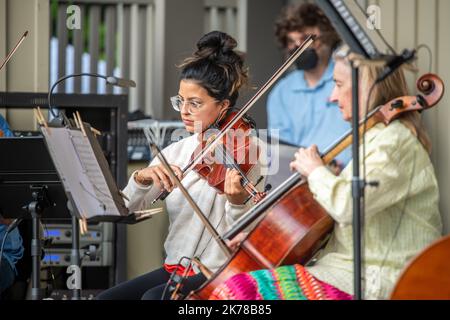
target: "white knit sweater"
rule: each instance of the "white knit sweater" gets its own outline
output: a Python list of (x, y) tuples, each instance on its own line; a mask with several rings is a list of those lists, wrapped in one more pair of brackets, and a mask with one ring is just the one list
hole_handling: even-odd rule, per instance
[[(199, 257), (203, 264), (214, 272), (225, 263), (226, 257), (211, 235), (197, 216), (179, 189), (175, 188), (165, 200), (170, 223), (168, 235), (164, 245), (167, 256), (165, 260), (166, 264), (179, 264), (181, 257)], [(212, 224), (220, 234), (224, 233), (253, 205), (251, 200), (245, 205), (234, 205), (227, 201), (226, 195), (220, 194), (195, 172), (191, 170), (182, 181), (183, 185)], [(160, 191), (156, 186), (144, 187), (136, 183), (133, 177), (133, 173), (123, 193), (130, 199), (126, 206), (132, 211), (140, 210), (148, 208), (151, 201), (156, 198)], [(162, 151), (168, 162), (181, 168), (187, 165), (193, 152), (199, 143), (197, 133), (170, 145)], [(254, 138), (252, 143), (257, 143), (262, 149), (258, 161), (247, 175), (253, 183), (261, 176), (261, 172), (267, 162), (265, 148), (261, 141)], [(262, 191), (265, 180), (258, 184), (257, 189)], [(150, 163), (150, 167), (160, 162), (156, 158)], [(186, 261), (182, 261), (185, 266)]]

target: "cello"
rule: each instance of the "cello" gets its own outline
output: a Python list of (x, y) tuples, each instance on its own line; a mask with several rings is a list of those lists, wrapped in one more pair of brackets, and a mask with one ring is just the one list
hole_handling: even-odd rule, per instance
[(436, 241), (414, 258), (406, 267), (403, 271), (390, 297), (393, 300), (450, 300), (450, 235)]
[[(238, 273), (262, 269), (272, 269), (282, 265), (300, 263), (305, 264), (320, 249), (334, 225), (333, 220), (314, 198), (308, 187), (307, 183), (299, 173), (295, 173), (287, 181), (271, 192), (268, 196), (247, 212), (234, 228), (221, 237), (225, 239), (231, 239), (253, 223), (259, 221), (227, 262), (198, 289), (190, 293), (187, 298), (193, 300), (208, 299), (215, 288), (232, 276)], [(367, 130), (381, 122), (387, 125), (399, 117), (404, 113), (416, 111), (421, 112), (435, 106), (443, 96), (444, 90), (444, 84), (438, 76), (431, 74), (426, 74), (417, 80), (417, 87), (422, 94), (415, 96), (406, 96), (394, 99), (383, 105), (377, 107), (368, 114), (366, 118), (361, 121), (359, 129), (361, 136)], [(328, 164), (353, 141), (351, 132), (341, 138), (325, 152), (322, 158), (324, 164)]]

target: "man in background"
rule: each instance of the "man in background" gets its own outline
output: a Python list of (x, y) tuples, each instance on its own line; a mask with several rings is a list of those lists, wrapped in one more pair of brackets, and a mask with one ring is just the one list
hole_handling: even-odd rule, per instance
[[(316, 5), (308, 3), (285, 8), (275, 26), (277, 38), (287, 57), (295, 51), (306, 39), (310, 35), (315, 35), (316, 39), (313, 43), (300, 57), (296, 62), (296, 69), (279, 81), (269, 95), (267, 107), (268, 119), (268, 129), (274, 130), (278, 129), (281, 142), (298, 146), (309, 146), (315, 143), (322, 152), (341, 136), (350, 129), (350, 125), (342, 119), (338, 106), (328, 100), (334, 86), (333, 75), (334, 63), (332, 59), (332, 54), (341, 40), (328, 19)], [(351, 157), (351, 150), (347, 149), (336, 158), (337, 162), (341, 168), (348, 163)]]

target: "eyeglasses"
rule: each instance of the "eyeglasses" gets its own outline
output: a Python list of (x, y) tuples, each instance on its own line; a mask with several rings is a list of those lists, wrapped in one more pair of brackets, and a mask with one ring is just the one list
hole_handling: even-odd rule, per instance
[[(170, 99), (172, 106), (176, 111), (180, 112), (184, 104), (185, 105), (187, 106), (187, 110), (189, 114), (193, 114), (198, 113), (204, 104), (204, 103), (199, 102), (194, 100), (188, 100), (184, 101), (181, 97), (177, 95), (170, 98)], [(214, 100), (215, 103), (218, 100)]]

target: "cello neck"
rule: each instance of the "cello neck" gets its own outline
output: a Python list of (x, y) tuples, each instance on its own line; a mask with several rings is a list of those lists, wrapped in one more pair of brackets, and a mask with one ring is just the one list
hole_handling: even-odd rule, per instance
[[(262, 215), (280, 198), (289, 190), (299, 184), (305, 182), (300, 173), (296, 172), (289, 177), (289, 178), (270, 193), (260, 202), (249, 210), (244, 216), (236, 225), (222, 236), (222, 239), (231, 239), (249, 226)], [(347, 147), (352, 143), (352, 134), (351, 130), (339, 139), (328, 148), (322, 157), (323, 161), (327, 164), (329, 163)], [(366, 124), (364, 125), (365, 118), (360, 123), (360, 134), (364, 131), (366, 131), (378, 123), (380, 118), (376, 115), (379, 108), (376, 108), (368, 114)]]
[[(322, 159), (325, 164), (329, 164), (334, 159), (343, 151), (352, 144), (353, 140), (352, 132), (347, 134), (331, 147), (331, 150), (325, 153), (322, 157)], [(359, 136), (363, 136), (365, 132), (373, 127), (380, 122), (379, 118), (375, 116), (369, 117), (366, 123), (360, 123), (359, 130)]]

